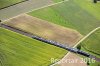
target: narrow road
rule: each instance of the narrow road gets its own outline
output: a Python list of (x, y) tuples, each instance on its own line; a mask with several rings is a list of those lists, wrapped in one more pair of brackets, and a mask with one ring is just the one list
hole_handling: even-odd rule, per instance
[(2, 20), (3, 21), (18, 15), (22, 13), (28, 12), (32, 10), (46, 6), (51, 5), (49, 4), (53, 4), (52, 0), (28, 0), (30, 1), (23, 2), (10, 7), (0, 10), (0, 20)]

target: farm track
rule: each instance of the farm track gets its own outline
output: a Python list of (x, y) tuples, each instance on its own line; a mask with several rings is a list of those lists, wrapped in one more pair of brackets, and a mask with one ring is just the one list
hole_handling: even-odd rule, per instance
[[(10, 26), (3, 24), (1, 24), (1, 27), (7, 29), (21, 34), (32, 38), (37, 40), (38, 40), (37, 37), (39, 36), (36, 36), (30, 33), (20, 30)], [(57, 42), (49, 43), (52, 41), (48, 42), (45, 43), (48, 43), (55, 46), (62, 48), (63, 48), (70, 51), (76, 53), (77, 53), (76, 50), (78, 49), (74, 49), (69, 47), (69, 49), (67, 46), (64, 45), (62, 45), (60, 44), (59, 46), (59, 42), (56, 46), (56, 44), (52, 44)], [(100, 61), (100, 58), (98, 58), (94, 56), (87, 53), (86, 54), (87, 58), (88, 57), (97, 61)], [(86, 53), (82, 51), (81, 51), (79, 51), (78, 54), (82, 54), (79, 52)], [(45, 41), (47, 40), (43, 41), (39, 39), (39, 41), (45, 42)], [(67, 47), (68, 49), (67, 49), (65, 48)], [(40, 38), (42, 39), (41, 36)], [(47, 41), (49, 41), (48, 39)], [(35, 37), (36, 38), (34, 38), (34, 37)], [(44, 40), (44, 39), (43, 38), (43, 40)], [(74, 50), (75, 50), (75, 51), (74, 52)], [(83, 55), (85, 56), (84, 54)]]
[[(28, 0), (30, 1), (23, 2), (10, 7), (0, 10), (0, 20), (2, 20), (3, 21), (18, 15), (22, 13), (24, 13), (35, 9), (40, 8), (44, 6), (47, 6), (54, 3), (50, 0)], [(37, 6), (37, 4), (38, 4), (38, 5)]]

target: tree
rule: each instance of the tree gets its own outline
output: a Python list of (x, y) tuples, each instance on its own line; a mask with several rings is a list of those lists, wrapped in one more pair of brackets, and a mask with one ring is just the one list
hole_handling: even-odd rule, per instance
[(97, 0), (94, 0), (94, 3), (97, 3)]
[(79, 49), (81, 49), (81, 45), (79, 44), (77, 47), (77, 49), (81, 50)]

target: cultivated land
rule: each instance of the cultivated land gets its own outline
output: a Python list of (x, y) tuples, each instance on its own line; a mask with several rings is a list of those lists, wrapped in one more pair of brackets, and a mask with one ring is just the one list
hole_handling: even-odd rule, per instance
[(0, 9), (6, 7), (17, 3), (22, 1), (26, 1), (24, 0), (0, 0)]
[[(93, 2), (89, 1), (90, 2), (90, 5), (87, 5), (89, 4), (85, 2), (88, 2), (88, 0), (77, 0), (79, 1), (75, 0), (70, 0), (68, 1), (67, 1), (63, 3), (55, 5), (45, 8), (41, 9), (28, 13), (29, 15), (37, 17), (48, 21), (62, 26), (74, 29), (78, 31), (82, 34), (85, 35), (87, 34), (92, 30), (99, 26), (100, 26), (100, 17), (99, 19), (100, 15), (99, 11), (100, 7), (99, 9), (100, 4), (95, 5), (91, 3)], [(86, 3), (85, 4), (85, 6), (80, 5), (78, 2), (82, 3)], [(91, 8), (92, 10), (87, 9), (87, 8)], [(92, 5), (93, 7), (90, 6)], [(91, 13), (88, 12), (90, 11)], [(96, 11), (96, 15), (95, 13)]]
[(0, 66), (40, 66), (38, 65), (49, 66), (47, 65), (51, 64), (50, 59), (53, 58), (59, 58), (63, 57), (66, 52), (66, 51), (57, 47), (49, 45), (45, 43), (43, 43), (41, 42), (30, 38), (19, 34), (11, 31), (9, 30), (3, 29), (5, 28), (0, 28)]
[[(96, 57), (100, 58), (100, 29), (99, 29), (92, 34), (80, 44), (81, 46), (81, 50), (83, 50), (90, 53), (91, 54), (95, 55)], [(89, 66), (96, 66), (100, 65), (100, 63), (98, 62), (94, 63), (96, 64), (92, 64)]]
[[(74, 42), (78, 39), (75, 40), (76, 36), (78, 38), (80, 34), (78, 32), (80, 32), (82, 35), (86, 35), (87, 34), (92, 30), (97, 27), (100, 26), (100, 8), (100, 4), (93, 4), (92, 1), (86, 0), (69, 0), (69, 1), (55, 5), (53, 5), (53, 6), (41, 9), (28, 13), (29, 15), (19, 16), (15, 18), (8, 21), (7, 21), (6, 25), (7, 24), (12, 26), (23, 30), (34, 34), (34, 33), (40, 36), (42, 36), (49, 39), (57, 39), (57, 41), (63, 42), (69, 42), (74, 41)], [(9, 40), (6, 38), (7, 40), (6, 40), (8, 44), (7, 43), (7, 47), (9, 46), (7, 49), (8, 51), (9, 47), (11, 49), (9, 50), (14, 49), (13, 53), (18, 52), (18, 54), (15, 54), (14, 59), (16, 55), (18, 57), (18, 61), (21, 61), (21, 62), (18, 62), (18, 64), (25, 62), (26, 64), (25, 65), (28, 66), (28, 64), (29, 64), (33, 65), (30, 63), (33, 62), (38, 65), (39, 65), (43, 64), (43, 66), (48, 66), (46, 65), (50, 64), (50, 60), (49, 61), (45, 52), (46, 55), (46, 56), (44, 59), (43, 56), (44, 55), (43, 53), (44, 51), (38, 49), (39, 53), (41, 53), (43, 54), (42, 57), (41, 54), (36, 55), (37, 57), (31, 55), (31, 57), (37, 58), (33, 60), (33, 59), (30, 60), (30, 58), (28, 57), (26, 59), (26, 56), (29, 56), (31, 54), (27, 55), (26, 48), (25, 50), (22, 48), (21, 49), (23, 49), (23, 51), (18, 51), (20, 48), (16, 48), (12, 48), (9, 43)], [(97, 56), (98, 58), (100, 55), (98, 55), (99, 51), (99, 49), (95, 45), (89, 44), (88, 45), (88, 40), (90, 43), (92, 39), (92, 43), (96, 43), (97, 40), (97, 46), (99, 46), (98, 43), (98, 38), (95, 39), (95, 41), (93, 36), (92, 38), (91, 36), (91, 40), (89, 39), (84, 42), (82, 42), (82, 50), (83, 50), (87, 51), (86, 49), (92, 54)], [(39, 48), (41, 47), (44, 48), (42, 47), (48, 48), (45, 51), (50, 51), (51, 54), (54, 53), (53, 57), (54, 56), (58, 58), (58, 54), (59, 56), (60, 59), (66, 52), (64, 51), (66, 50), (59, 49), (60, 53), (58, 51), (58, 53), (57, 56), (55, 53), (57, 53), (53, 50), (55, 50), (59, 51), (57, 49), (54, 49), (50, 50), (51, 49), (51, 47), (42, 46), (44, 45), (40, 42), (37, 44), (41, 43), (42, 44)], [(63, 58), (66, 59), (68, 59), (69, 56), (72, 58), (76, 58), (81, 59), (77, 56), (75, 56), (71, 54), (70, 53), (68, 57)], [(98, 66), (99, 62), (94, 63), (96, 64), (89, 64), (92, 66)], [(100, 34), (100, 31), (97, 31), (96, 35), (98, 35), (94, 37), (96, 37)], [(27, 63), (25, 61), (25, 60), (29, 60), (32, 62)], [(42, 61), (43, 59), (48, 60), (48, 61), (49, 62)], [(55, 2), (59, 2), (61, 0), (55, 0)], [(38, 61), (40, 59), (36, 59), (38, 58), (38, 56), (42, 60)], [(66, 64), (61, 64), (62, 66), (66, 66)], [(96, 53), (94, 54), (94, 51), (93, 50), (96, 50)], [(25, 56), (21, 56), (25, 53), (26, 53)], [(8, 57), (11, 55), (7, 54), (7, 58)], [(17, 38), (18, 38), (21, 42), (22, 36), (20, 40), (17, 36)], [(91, 53), (89, 50), (92, 49), (92, 51)], [(52, 55), (48, 54), (50, 55), (49, 59), (50, 59), (51, 56)], [(7, 62), (3, 60), (1, 61), (3, 62)], [(64, 38), (62, 39), (61, 36), (66, 38)], [(26, 42), (27, 39), (23, 40)], [(5, 49), (5, 46), (2, 45), (1, 47), (3, 46)], [(12, 56), (11, 58), (10, 59), (14, 60), (13, 59)], [(22, 61), (20, 59), (23, 57)], [(41, 62), (39, 64), (36, 62)], [(56, 23), (55, 24), (53, 25), (52, 23)], [(77, 33), (75, 30), (77, 30), (78, 31)], [(21, 43), (20, 45), (24, 45), (20, 42)], [(11, 33), (9, 35), (12, 36)], [(7, 37), (8, 34), (6, 34), (6, 36)], [(5, 41), (1, 43), (3, 44)], [(9, 58), (7, 59), (9, 62)], [(76, 64), (77, 66), (80, 64)], [(70, 28), (71, 30), (67, 29)], [(32, 16), (29, 16), (30, 14)], [(55, 25), (56, 24), (58, 24), (59, 25)], [(72, 29), (75, 29), (74, 31)], [(3, 36), (4, 38), (5, 36), (5, 35)], [(70, 40), (67, 39), (70, 38)], [(14, 46), (18, 47), (15, 45), (14, 45)], [(10, 62), (7, 63), (10, 64)], [(42, 19), (37, 19), (40, 18)], [(62, 26), (57, 26), (60, 25)], [(63, 26), (65, 27), (60, 27)], [(68, 28), (63, 28), (66, 27)], [(4, 32), (7, 33), (9, 32)], [(31, 42), (34, 43), (36, 42)], [(20, 46), (22, 47), (23, 47), (24, 46)], [(15, 62), (17, 61), (12, 61)], [(20, 65), (15, 65), (18, 66)], [(29, 38), (28, 40), (30, 40)], [(16, 40), (12, 40), (14, 41)], [(34, 41), (36, 41), (35, 39)], [(16, 42), (12, 42), (14, 43)], [(17, 50), (15, 49), (19, 49)], [(31, 50), (33, 50), (32, 48)], [(52, 53), (51, 52), (52, 51), (53, 51)], [(60, 56), (59, 54), (61, 54)], [(0, 58), (2, 59), (2, 57)], [(36, 17), (38, 18), (35, 18)], [(64, 30), (65, 29), (67, 30)], [(73, 38), (75, 39), (72, 39)], [(74, 44), (73, 42), (72, 43)]]
[(20, 14), (28, 12), (34, 9), (36, 9), (49, 5), (53, 4), (55, 3), (51, 0), (30, 0), (23, 2), (8, 8), (0, 10), (0, 20), (4, 21), (8, 19), (16, 16)]
[(79, 6), (91, 14), (95, 17), (100, 20), (100, 12), (99, 14), (100, 10), (100, 3), (98, 3), (94, 4), (92, 0), (91, 1), (87, 0), (74, 0)]
[(69, 43), (69, 46), (74, 46), (75, 43), (79, 41), (82, 37), (82, 35), (79, 35), (81, 34), (76, 31), (68, 28), (67, 28), (54, 24), (47, 21), (36, 18), (26, 14), (23, 14), (19, 16), (10, 20), (9, 20), (3, 24), (6, 24), (10, 26), (14, 27), (18, 29), (20, 29), (33, 34), (43, 37), (47, 39), (49, 39), (60, 42), (61, 43), (67, 44), (68, 45)]
[[(99, 14), (100, 10), (100, 4), (98, 3), (99, 4), (95, 4), (91, 1), (87, 0), (69, 0), (69, 1), (59, 4), (45, 8), (38, 10), (28, 13), (29, 15), (34, 16), (38, 18), (40, 18), (56, 24), (60, 25), (65, 27), (74, 29), (78, 31), (83, 35), (86, 35), (87, 34), (94, 29), (100, 26), (100, 12)], [(96, 63), (92, 65), (91, 63), (91, 66), (97, 66), (98, 62), (96, 62)], [(95, 40), (94, 42), (96, 42)], [(94, 47), (96, 47), (95, 45)], [(98, 48), (97, 50), (99, 50)]]

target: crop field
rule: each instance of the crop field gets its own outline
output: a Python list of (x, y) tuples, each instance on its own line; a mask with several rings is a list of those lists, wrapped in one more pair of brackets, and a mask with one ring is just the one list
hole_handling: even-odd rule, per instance
[[(66, 2), (55, 5), (45, 8), (34, 11), (33, 11), (29, 13), (28, 14), (35, 17), (43, 19), (56, 24), (66, 27), (74, 29), (78, 31), (83, 35), (85, 35), (89, 33), (90, 31), (99, 26), (100, 26), (100, 15), (99, 11), (100, 13), (100, 7), (99, 9), (100, 4), (94, 5), (95, 4), (91, 1), (87, 0), (68, 0), (70, 1), (66, 1)], [(79, 4), (82, 3), (86, 5), (84, 6)], [(90, 8), (91, 8), (91, 10), (87, 9)], [(90, 5), (87, 4), (89, 3)], [(91, 6), (92, 4), (92, 8)]]
[(6, 24), (15, 28), (20, 29), (27, 32), (37, 35), (43, 37), (47, 39), (49, 39), (60, 42), (61, 43), (70, 44), (68, 45), (72, 46), (82, 38), (82, 35), (76, 31), (71, 29), (66, 28), (52, 23), (50, 23), (47, 21), (36, 18), (26, 14), (23, 14), (17, 17), (7, 21), (8, 22), (4, 22), (4, 24)]
[(15, 4), (19, 2), (23, 1), (25, 0), (0, 0), (0, 9), (11, 5)]
[(74, 0), (78, 5), (91, 14), (95, 17), (100, 20), (100, 12), (99, 14), (100, 10), (100, 3), (98, 3), (94, 4), (92, 1), (92, 0), (91, 1), (85, 0)]
[(66, 52), (66, 51), (57, 47), (50, 45), (47, 44), (36, 40), (30, 38), (17, 33), (11, 31), (3, 28), (0, 28), (0, 66), (41, 66), (39, 65), (47, 66), (51, 64), (51, 58), (59, 58), (63, 57)]
[[(100, 58), (100, 29), (99, 29), (92, 34), (80, 44), (81, 46), (81, 50), (83, 50), (90, 53), (91, 54), (92, 54), (97, 57)], [(96, 64), (92, 64), (89, 66), (96, 66), (100, 65), (100, 63), (98, 62), (94, 63)]]

